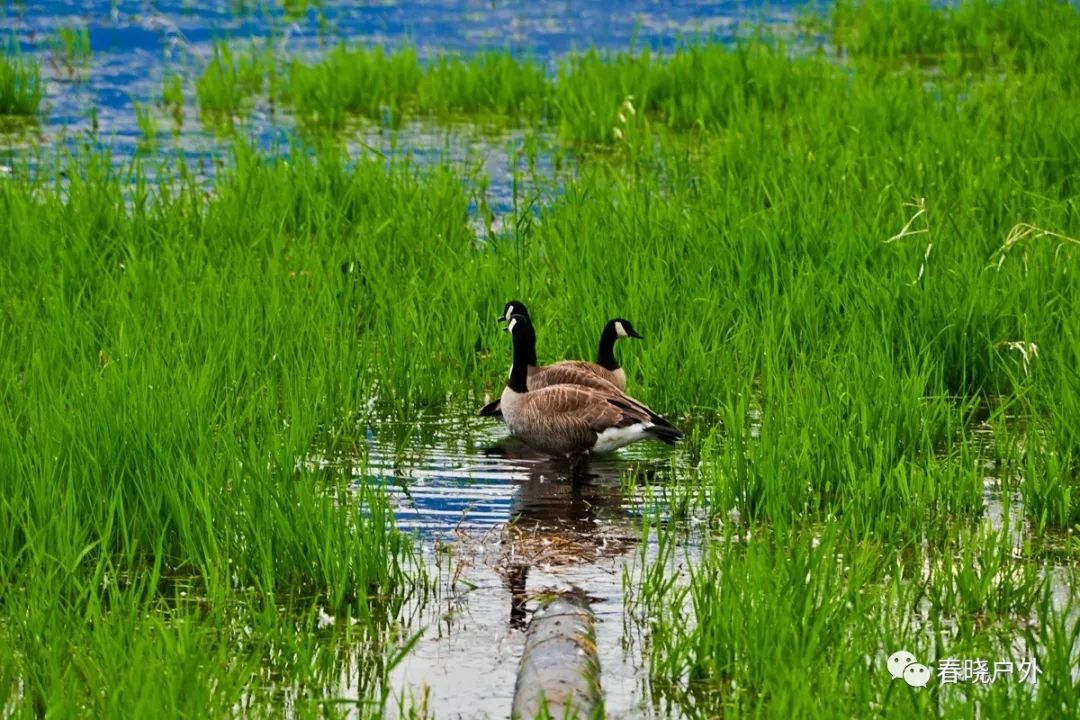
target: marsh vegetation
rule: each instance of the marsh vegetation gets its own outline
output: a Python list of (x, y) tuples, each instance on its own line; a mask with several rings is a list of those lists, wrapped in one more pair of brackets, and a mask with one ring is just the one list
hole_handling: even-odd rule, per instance
[[(443, 593), (422, 535), (398, 528), (385, 480), (407, 492), (424, 479), (409, 472), (433, 452), (428, 419), (443, 418), (437, 437), (459, 459), (481, 453), (474, 410), (503, 389), (510, 343), (493, 320), (508, 298), (527, 298), (536, 323), (542, 361), (589, 356), (608, 317), (629, 317), (647, 339), (621, 351), (632, 395), (668, 414), (688, 436), (675, 457), (632, 455), (613, 471), (633, 491), (664, 499), (632, 510), (640, 545), (624, 552), (625, 639), (642, 657), (636, 712), (691, 717), (1067, 717), (1079, 714), (1080, 618), (1076, 568), (1080, 553), (1080, 278), (1080, 11), (1072, 4), (1015, 0), (844, 2), (799, 21), (799, 34), (762, 28), (732, 44), (690, 40), (670, 52), (590, 50), (550, 62), (496, 49), (465, 56), (336, 44), (317, 57), (291, 56), (280, 42), (217, 43), (200, 72), (161, 78), (138, 108), (147, 143), (164, 144), (150, 102), (182, 121), (185, 101), (235, 127), (269, 106), (300, 133), (271, 149), (234, 130), (212, 185), (181, 159), (117, 160), (89, 141), (45, 152), (4, 149), (0, 194), (0, 714), (7, 716), (281, 715), (449, 714), (450, 708), (398, 699), (389, 677), (425, 629), (423, 608)], [(409, 123), (474, 124), (504, 140), (512, 157), (508, 201), (497, 201), (480, 166), (409, 156)], [(886, 657), (903, 648), (937, 671), (949, 660), (1036, 661), (1040, 675), (911, 687), (886, 671)], [(35, 115), (44, 92), (35, 58), (11, 51), (0, 60), (0, 115)], [(405, 146), (388, 156), (349, 142), (373, 124)], [(394, 450), (372, 471), (372, 438)]]

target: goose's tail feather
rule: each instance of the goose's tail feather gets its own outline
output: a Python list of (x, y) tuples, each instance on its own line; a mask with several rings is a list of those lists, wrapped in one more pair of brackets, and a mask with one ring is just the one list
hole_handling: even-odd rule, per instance
[(684, 435), (681, 431), (665, 421), (664, 425), (654, 425), (648, 428), (645, 432), (653, 438), (668, 444), (673, 444), (683, 439)]
[(477, 413), (477, 415), (483, 417), (492, 417), (502, 419), (501, 403), (501, 399), (496, 399), (483, 406)]

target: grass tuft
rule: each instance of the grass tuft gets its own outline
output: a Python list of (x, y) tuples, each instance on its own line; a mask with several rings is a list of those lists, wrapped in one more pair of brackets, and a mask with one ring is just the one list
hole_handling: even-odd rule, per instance
[(17, 48), (9, 48), (8, 52), (0, 54), (0, 115), (31, 117), (38, 113), (43, 94), (39, 65), (31, 59), (24, 58)]

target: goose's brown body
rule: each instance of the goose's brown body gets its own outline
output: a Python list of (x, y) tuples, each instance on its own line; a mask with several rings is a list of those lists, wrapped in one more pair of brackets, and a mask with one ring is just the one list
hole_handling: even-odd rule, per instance
[[(528, 364), (527, 384), (530, 391), (561, 384), (572, 384), (603, 390), (613, 389), (625, 393), (626, 385), (626, 374), (615, 359), (614, 348), (617, 339), (630, 337), (637, 338), (641, 337), (627, 320), (613, 319), (606, 324), (600, 337), (597, 363), (580, 360), (566, 360), (543, 366), (537, 366), (535, 348), (526, 360)], [(524, 305), (517, 301), (510, 301), (499, 321), (508, 321), (515, 314), (530, 318)], [(502, 418), (501, 398), (489, 403), (478, 411), (477, 415)]]
[(530, 390), (536, 390), (553, 385), (562, 384), (575, 384), (604, 389), (613, 386), (620, 391), (625, 391), (626, 385), (625, 372), (620, 368), (609, 370), (595, 363), (584, 361), (568, 360), (541, 367), (530, 367), (528, 375), (528, 385)]
[(612, 391), (564, 384), (518, 394), (507, 386), (501, 397), (503, 416), (511, 433), (535, 449), (552, 455), (574, 458), (586, 453), (603, 454), (637, 441), (652, 438), (672, 442), (682, 437), (678, 430), (633, 399)]
[(528, 317), (514, 315), (507, 329), (514, 335), (514, 362), (508, 383), (500, 398), (503, 417), (512, 434), (533, 448), (549, 454), (574, 459), (588, 453), (606, 453), (636, 441), (652, 439), (674, 444), (683, 434), (670, 423), (636, 400), (624, 394), (606, 380), (595, 386), (559, 383), (534, 390), (527, 381), (527, 360), (535, 350), (535, 335)]

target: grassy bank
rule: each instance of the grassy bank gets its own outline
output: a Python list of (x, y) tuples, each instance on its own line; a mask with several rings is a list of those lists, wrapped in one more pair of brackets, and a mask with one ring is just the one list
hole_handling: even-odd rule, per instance
[[(1049, 718), (1075, 715), (1077, 708), (1074, 679), (1080, 623), (1061, 595), (1062, 577), (1051, 580), (1034, 561), (1018, 558), (1013, 532), (960, 527), (939, 543), (901, 546), (873, 541), (851, 542), (844, 522), (812, 532), (754, 528), (748, 533), (728, 529), (717, 534), (692, 569), (682, 572), (677, 549), (643, 573), (644, 582), (629, 589), (650, 643), (651, 693), (661, 715), (676, 711), (691, 717), (911, 717), (940, 717), (1020, 715)], [(929, 684), (915, 688), (889, 674), (887, 658), (902, 649), (930, 668)], [(983, 681), (961, 674), (965, 660), (970, 668), (979, 660), (988, 671)], [(1065, 597), (1075, 598), (1076, 583), (1066, 583)]]
[[(366, 432), (432, 415), (464, 416), (503, 386), (510, 342), (491, 320), (508, 298), (526, 299), (537, 322), (541, 360), (589, 356), (605, 319), (625, 315), (648, 339), (620, 347), (631, 391), (688, 430), (685, 512), (700, 520), (701, 564), (680, 570), (681, 526), (656, 529), (665, 552), (627, 579), (648, 657), (653, 701), (691, 716), (1076, 715), (1075, 528), (1080, 521), (1080, 322), (1076, 265), (1080, 251), (1080, 89), (1072, 69), (1077, 11), (1065, 5), (1010, 2), (937, 10), (926, 4), (840, 4), (828, 21), (829, 52), (792, 53), (775, 38), (688, 47), (671, 55), (583, 53), (547, 75), (537, 64), (498, 53), (421, 63), (415, 55), (343, 48), (283, 68), (272, 94), (318, 125), (341, 128), (352, 113), (395, 124), (415, 113), (446, 119), (488, 112), (554, 131), (573, 148), (571, 176), (518, 178), (513, 211), (478, 237), (469, 211), (496, 205), (460, 168), (292, 146), (286, 160), (241, 147), (209, 191), (176, 165), (155, 188), (92, 151), (45, 166), (21, 165), (0, 181), (0, 569), (0, 705), (21, 714), (126, 714), (135, 706), (226, 715), (250, 701), (252, 714), (270, 714), (289, 697), (314, 714), (335, 696), (344, 665), (361, 667), (362, 714), (381, 710), (386, 668), (413, 630), (403, 609), (428, 590), (412, 542), (395, 531), (382, 494), (353, 488), (350, 469), (318, 464), (327, 447), (346, 447), (362, 475)], [(937, 668), (945, 658), (1038, 659), (1040, 682), (910, 688), (883, 669), (889, 653), (903, 647)], [(246, 66), (222, 46), (199, 90), (204, 109), (233, 114), (267, 87), (257, 46)], [(988, 499), (1008, 506), (1002, 521)]]

